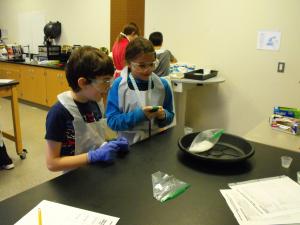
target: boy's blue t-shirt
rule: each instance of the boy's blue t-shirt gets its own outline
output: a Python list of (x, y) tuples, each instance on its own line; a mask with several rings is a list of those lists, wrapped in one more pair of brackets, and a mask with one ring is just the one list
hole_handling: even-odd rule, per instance
[[(46, 132), (45, 139), (54, 141), (62, 143), (61, 156), (69, 156), (75, 154), (75, 132), (73, 124), (73, 117), (65, 107), (59, 102), (52, 106), (47, 115), (46, 122)], [(81, 115), (86, 123), (95, 122), (93, 121), (98, 121), (102, 118), (102, 114), (98, 105), (96, 102), (90, 101), (86, 103), (80, 103), (75, 101)]]

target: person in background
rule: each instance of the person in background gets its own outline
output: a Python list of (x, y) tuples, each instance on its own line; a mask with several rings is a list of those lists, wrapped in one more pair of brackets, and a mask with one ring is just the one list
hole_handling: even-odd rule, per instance
[(46, 133), (45, 138), (47, 142), (46, 153), (46, 161), (48, 169), (52, 171), (70, 170), (89, 163), (104, 162), (112, 162), (117, 152), (124, 151), (128, 151), (128, 143), (126, 139), (122, 138), (106, 143), (104, 133), (103, 106), (101, 103), (101, 97), (103, 93), (107, 91), (110, 86), (114, 69), (112, 61), (105, 53), (93, 47), (85, 46), (77, 49), (73, 51), (66, 65), (66, 76), (68, 83), (72, 90), (58, 94), (58, 101), (50, 110), (47, 115), (46, 122)]
[(0, 133), (0, 169), (7, 169), (5, 170), (13, 169), (14, 167), (14, 165), (11, 159), (7, 153), (6, 147), (3, 140), (3, 136), (1, 130)]
[(157, 60), (158, 58), (159, 63), (157, 67), (153, 72), (159, 76), (167, 76), (169, 75), (169, 71), (170, 63), (175, 63), (178, 61), (177, 60), (170, 51), (162, 48), (163, 40), (163, 36), (161, 32), (154, 32), (150, 34), (149, 39), (152, 43), (154, 47), (156, 54)]
[(158, 77), (153, 71), (157, 63), (155, 55), (155, 51), (151, 42), (145, 38), (139, 37), (129, 43), (126, 49), (125, 58), (128, 66), (123, 69), (120, 77), (115, 80), (109, 92), (108, 97), (106, 113), (108, 125), (110, 128), (118, 132), (119, 137), (123, 137), (127, 138), (130, 144), (140, 141), (160, 131), (160, 129), (170, 124), (174, 117), (173, 98), (171, 88), (168, 82), (163, 78)]
[(120, 76), (121, 71), (125, 66), (126, 65), (125, 60), (125, 51), (128, 44), (131, 41), (138, 37), (140, 34), (139, 28), (135, 23), (131, 22), (123, 27), (123, 31), (118, 35), (112, 49), (112, 56), (115, 68), (116, 68), (114, 75), (114, 79)]

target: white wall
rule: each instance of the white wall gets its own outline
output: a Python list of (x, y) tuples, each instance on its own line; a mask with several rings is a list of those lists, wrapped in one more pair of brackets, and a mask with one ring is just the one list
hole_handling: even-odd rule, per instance
[[(189, 0), (146, 0), (145, 17), (145, 33), (147, 37), (152, 31), (159, 30), (164, 33), (165, 41), (165, 47), (170, 48), (179, 60), (194, 63), (201, 66), (219, 70), (220, 75), (226, 78), (226, 82), (222, 84), (200, 87), (190, 91), (188, 98), (188, 111), (186, 115), (187, 124), (197, 129), (204, 129), (212, 127), (224, 127), (230, 132), (242, 135), (255, 126), (262, 120), (266, 120), (272, 111), (272, 107), (276, 105), (299, 107), (300, 72), (299, 53), (300, 27), (299, 0)], [(23, 13), (42, 12), (46, 21), (60, 21), (62, 25), (62, 33), (59, 44), (87, 44), (95, 46), (109, 46), (110, 24), (110, 0), (88, 0), (84, 1), (76, 0), (71, 1), (67, 0), (0, 0), (0, 28), (8, 29), (9, 42), (18, 42), (18, 15)], [(257, 31), (261, 29), (282, 31), (281, 47), (279, 51), (268, 51), (256, 50)], [(276, 72), (278, 60), (286, 62), (286, 72), (282, 74)]]
[[(24, 18), (24, 16), (35, 14), (44, 15), (45, 21), (44, 25), (50, 21), (60, 21), (62, 25), (62, 33), (58, 44), (63, 44), (72, 45), (76, 44), (83, 45), (91, 45), (97, 47), (105, 46), (109, 47), (110, 39), (110, 0), (71, 0), (41, 0), (0, 0), (0, 28), (8, 29), (8, 38), (7, 43), (21, 43), (24, 36), (24, 31), (20, 34), (19, 30), (21, 23), (18, 18)], [(33, 28), (36, 30), (35, 34), (28, 34), (32, 36), (37, 35), (39, 39), (43, 40), (43, 29)], [(26, 27), (28, 26), (27, 22), (23, 21)]]
[[(299, 43), (300, 37), (300, 0), (228, 0), (224, 1), (218, 0), (188, 0), (184, 1), (178, 0), (146, 0), (145, 21), (145, 35), (157, 30), (163, 32), (164, 36), (165, 47), (170, 49), (180, 61), (189, 62), (205, 67), (219, 70), (219, 74), (226, 78), (225, 84), (199, 87), (189, 92), (187, 105), (188, 111), (186, 115), (187, 124), (197, 129), (205, 129), (215, 127), (224, 127), (229, 132), (243, 135), (263, 120), (267, 120), (272, 111), (272, 107), (276, 105), (296, 107), (300, 107), (299, 95), (300, 91), (300, 47)], [(281, 41), (280, 51), (270, 51), (256, 50), (257, 30), (273, 30), (282, 32)], [(286, 63), (286, 73), (277, 73), (277, 64), (280, 60)]]

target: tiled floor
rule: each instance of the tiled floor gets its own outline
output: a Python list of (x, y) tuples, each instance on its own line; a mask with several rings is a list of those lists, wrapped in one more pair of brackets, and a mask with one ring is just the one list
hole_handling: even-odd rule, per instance
[[(22, 161), (16, 152), (15, 143), (7, 139), (4, 139), (5, 144), (9, 155), (12, 159), (15, 165), (15, 168), (11, 170), (0, 170), (0, 201), (49, 180), (62, 174), (62, 172), (49, 172), (45, 163), (45, 149), (46, 143), (44, 138), (45, 132), (45, 121), (48, 110), (47, 108), (35, 107), (37, 106), (21, 103), (20, 102), (19, 107), (23, 146), (28, 152), (25, 159)], [(10, 99), (0, 98), (0, 129), (13, 134), (13, 124), (12, 120)], [(116, 137), (116, 133), (106, 127), (106, 138), (110, 139)]]
[[(15, 168), (11, 170), (0, 170), (0, 201), (44, 182), (60, 175), (61, 171), (56, 173), (48, 171), (45, 164), (45, 141), (44, 137), (45, 133), (45, 120), (47, 113), (47, 109), (43, 109), (32, 106), (26, 104), (20, 103), (19, 106), (22, 135), (23, 147), (28, 150), (28, 153), (25, 160), (21, 160), (18, 154), (17, 156), (14, 142), (4, 138), (4, 140), (7, 150), (15, 165)], [(10, 100), (2, 98), (0, 98), (0, 123), (1, 129), (12, 134), (13, 134), (13, 125), (12, 121)]]

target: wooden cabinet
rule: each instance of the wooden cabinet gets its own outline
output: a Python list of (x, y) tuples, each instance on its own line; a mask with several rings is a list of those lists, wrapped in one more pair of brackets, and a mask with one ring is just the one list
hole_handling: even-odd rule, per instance
[(21, 68), (15, 67), (11, 67), (13, 68), (9, 68), (6, 72), (6, 74), (7, 78), (12, 79), (19, 81), (19, 85), (17, 85), (17, 89), (18, 97), (21, 98), (22, 98), (23, 94), (23, 90), (22, 86), (23, 87), (21, 79)]
[(45, 70), (46, 69), (32, 66), (24, 66), (22, 70), (21, 79), (23, 92), (22, 99), (36, 103), (43, 105), (47, 105), (46, 102), (46, 87)]
[(47, 69), (46, 70), (46, 88), (47, 92), (46, 94), (47, 102), (47, 106), (52, 106), (57, 100), (57, 96), (58, 94), (67, 90), (69, 90), (69, 87), (67, 81), (65, 77), (65, 73), (63, 70)]
[(22, 93), (23, 93), (22, 89), (21, 74), (21, 67), (23, 66), (17, 65), (16, 65), (8, 63), (0, 62), (0, 79), (13, 79), (19, 81), (19, 85), (17, 85), (17, 90), (19, 99), (20, 98), (22, 98)]
[(4, 63), (0, 63), (0, 79), (5, 79), (6, 77), (5, 78), (6, 74), (6, 71), (4, 67)]
[(17, 86), (18, 90), (18, 98), (28, 101), (46, 106), (52, 106), (57, 100), (57, 95), (62, 92), (69, 90), (69, 86), (65, 77), (65, 70), (51, 69), (43, 67), (34, 66), (23, 64), (0, 62), (0, 79), (13, 79), (18, 80), (20, 84)]
[(7, 73), (6, 73), (8, 69), (9, 65), (8, 63), (0, 62), (0, 79), (7, 79)]

